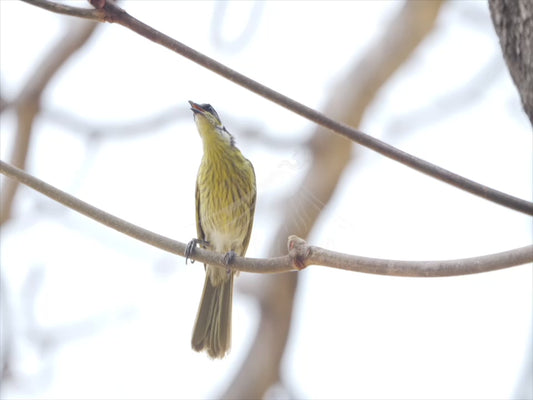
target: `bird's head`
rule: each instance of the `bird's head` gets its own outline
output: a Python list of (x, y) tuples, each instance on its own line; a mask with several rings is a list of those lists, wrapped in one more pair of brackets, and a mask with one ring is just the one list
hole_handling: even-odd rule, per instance
[(234, 142), (233, 136), (228, 132), (222, 123), (217, 113), (210, 104), (199, 104), (189, 101), (199, 133), (204, 141), (221, 140), (233, 146)]

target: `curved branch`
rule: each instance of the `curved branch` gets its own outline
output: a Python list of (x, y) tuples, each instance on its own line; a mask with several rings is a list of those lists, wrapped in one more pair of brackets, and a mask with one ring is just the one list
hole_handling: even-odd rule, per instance
[[(144, 37), (169, 49), (243, 87), (295, 113), (400, 163), (439, 180), (500, 205), (533, 216), (533, 203), (516, 197), (478, 183), (394, 147), (350, 126), (336, 121), (266, 86), (239, 73), (156, 30), (133, 17), (109, 0), (98, 0), (100, 9), (96, 10), (88, 17), (84, 17), (81, 12), (77, 16), (94, 19), (104, 22), (113, 22), (122, 25)], [(65, 8), (77, 9), (74, 7), (60, 6), (55, 3), (43, 0), (22, 0), (28, 3), (59, 13), (65, 14)], [(70, 9), (70, 15), (74, 15), (74, 11)]]
[[(236, 270), (257, 273), (276, 273), (294, 271), (310, 265), (319, 265), (351, 271), (393, 276), (414, 277), (432, 277), (453, 276), (492, 271), (533, 262), (533, 245), (489, 255), (463, 259), (442, 261), (404, 261), (377, 259), (345, 254), (307, 245), (305, 241), (295, 236), (291, 236), (288, 241), (289, 255), (265, 259), (235, 257), (230, 267)], [(184, 256), (186, 244), (168, 238), (140, 227), (114, 216), (56, 188), (7, 163), (0, 161), (0, 172), (62, 204), (82, 214), (131, 237), (176, 255)], [(197, 248), (190, 258), (205, 263), (224, 266), (224, 254)]]

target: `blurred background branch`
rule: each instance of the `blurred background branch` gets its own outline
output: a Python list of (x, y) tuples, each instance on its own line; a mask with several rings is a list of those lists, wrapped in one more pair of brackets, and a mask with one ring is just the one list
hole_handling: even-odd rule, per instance
[(233, 38), (226, 37), (229, 25), (226, 18), (229, 11), (233, 5), (231, 2), (215, 2), (213, 15), (211, 19), (211, 29), (210, 27), (211, 39), (214, 46), (223, 50), (233, 52), (238, 52), (250, 43), (258, 26), (264, 6), (264, 1), (256, 1), (247, 2), (250, 6), (250, 15), (245, 19), (245, 24), (240, 32)]
[[(42, 60), (37, 66), (14, 102), (16, 111), (17, 127), (15, 142), (11, 151), (10, 163), (18, 168), (25, 169), (27, 155), (31, 144), (32, 132), (35, 119), (39, 112), (41, 105), (41, 98), (47, 86), (56, 74), (72, 55), (84, 45), (93, 33), (98, 23), (89, 21), (77, 21), (71, 23), (65, 31), (58, 39), (56, 43), (45, 55)], [(4, 224), (10, 217), (12, 212), (13, 201), (19, 184), (16, 180), (8, 180), (3, 186), (0, 201), (0, 225)]]
[(492, 85), (496, 83), (496, 77), (502, 74), (505, 70), (500, 58), (495, 56), (479, 69), (474, 76), (470, 77), (463, 85), (454, 90), (447, 92), (432, 100), (429, 104), (423, 102), (420, 108), (411, 112), (392, 118), (384, 129), (388, 138), (398, 139), (399, 136), (404, 136), (422, 127), (429, 127), (436, 122), (442, 119), (451, 118), (456, 113), (460, 113), (468, 106), (474, 103), (490, 89)]
[[(104, 123), (97, 124), (89, 120), (60, 109), (41, 108), (40, 113), (41, 118), (53, 122), (66, 129), (82, 136), (89, 142), (113, 139), (129, 139), (137, 135), (148, 135), (169, 125), (175, 124), (190, 117), (190, 108), (181, 104), (175, 104), (150, 115), (126, 122)], [(266, 127), (260, 126), (258, 121), (247, 122), (229, 116), (224, 119), (228, 121), (227, 125), (239, 132), (239, 137), (251, 141), (257, 142), (264, 146), (275, 148), (285, 148), (305, 145), (301, 139), (297, 139), (290, 135), (272, 136)], [(6, 103), (6, 108), (10, 107), (11, 103)]]
[[(382, 36), (354, 63), (345, 77), (339, 81), (323, 110), (324, 114), (351, 126), (359, 126), (365, 112), (380, 89), (433, 29), (443, 1), (407, 2), (391, 20)], [(226, 399), (256, 399), (263, 398), (268, 389), (278, 383), (283, 384), (283, 372), (282, 367), (283, 355), (290, 332), (295, 297), (298, 285), (299, 274), (288, 273), (279, 275), (263, 277), (258, 298), (261, 317), (253, 344), (238, 373), (222, 397)], [(350, 141), (318, 125), (313, 132), (310, 144), (311, 156), (310, 167), (299, 186), (287, 200), (287, 206), (271, 241), (269, 257), (284, 254), (287, 236), (293, 234), (305, 239), (309, 236), (320, 214), (331, 198), (346, 167), (352, 160), (353, 147)], [(310, 207), (308, 200), (310, 194), (322, 207)], [(298, 218), (303, 213), (306, 219)]]

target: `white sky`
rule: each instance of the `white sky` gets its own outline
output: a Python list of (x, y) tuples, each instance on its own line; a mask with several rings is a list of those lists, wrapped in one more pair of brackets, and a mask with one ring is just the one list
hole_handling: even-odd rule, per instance
[[(190, 336), (203, 281), (202, 268), (123, 236), (22, 188), (17, 199), (16, 217), (2, 231), (0, 259), (9, 303), (2, 303), (2, 341), (13, 335), (13, 380), (2, 385), (4, 398), (209, 398), (221, 392), (239, 366), (253, 338), (258, 315), (253, 298), (241, 292), (253, 290), (262, 276), (240, 275), (234, 300), (233, 350), (225, 360), (214, 362), (190, 349)], [(248, 256), (263, 257), (284, 202), (310, 163), (305, 150), (297, 146), (281, 150), (241, 136), (238, 131), (253, 125), (272, 137), (304, 140), (313, 125), (119, 26), (101, 26), (88, 45), (63, 68), (44, 95), (44, 114), (37, 122), (27, 168), (32, 174), (94, 205), (138, 225), (184, 242), (195, 236), (194, 183), (202, 148), (191, 117), (180, 120), (189, 99), (213, 104), (245, 155), (254, 162), (258, 184), (257, 214)], [(294, 319), (283, 370), (284, 382), (296, 398), (513, 398), (526, 361), (531, 359), (532, 273), (530, 265), (502, 271), (458, 278), (422, 279), (381, 277), (312, 267), (302, 272)], [(464, 1), (445, 4), (434, 32), (380, 93), (359, 128), (400, 148), (460, 174), (513, 195), (532, 200), (532, 131), (502, 60), (485, 1)], [(401, 259), (442, 259), (467, 257), (507, 250), (532, 243), (531, 219), (431, 179), (364, 149), (346, 172), (332, 202), (328, 204), (309, 241), (316, 245), (364, 256)], [(261, 82), (319, 110), (350, 63), (362, 56), (402, 3), (398, 2), (264, 2), (249, 43), (236, 52), (212, 45), (210, 25), (215, 3), (124, 1), (125, 10), (159, 30)], [(2, 95), (11, 100), (70, 19), (16, 1), (0, 1), (0, 78)], [(90, 146), (82, 133), (70, 131), (47, 116), (52, 110), (70, 113), (95, 125), (136, 121), (176, 106), (176, 121), (145, 134), (103, 140)], [(452, 111), (436, 100), (469, 84), (488, 63), (495, 63), (494, 73), (475, 88), (479, 93)], [(233, 39), (244, 26), (253, 3), (229, 3), (222, 35)], [(0, 122), (0, 156), (6, 161), (14, 133), (13, 115), (4, 113)], [(43, 352), (36, 346), (34, 329), (59, 341), (58, 346)], [(27, 298), (32, 281), (39, 288), (33, 300)], [(409, 116), (419, 111), (429, 120), (417, 122)], [(29, 317), (27, 306), (33, 304), (35, 319)], [(434, 104), (435, 115), (422, 111)], [(78, 327), (68, 339), (68, 326)]]

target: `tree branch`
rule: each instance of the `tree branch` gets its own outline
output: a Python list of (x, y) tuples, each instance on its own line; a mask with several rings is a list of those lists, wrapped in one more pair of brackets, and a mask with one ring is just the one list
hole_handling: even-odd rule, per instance
[(345, 270), (354, 271), (356, 266), (358, 272), (392, 276), (413, 277), (446, 277), (492, 271), (520, 264), (524, 264), (533, 261), (533, 245), (523, 247), (504, 252), (483, 256), (461, 259), (441, 261), (408, 261), (377, 259), (339, 253), (314, 246), (310, 246), (301, 238), (291, 235), (288, 242), (289, 256), (298, 269), (311, 265), (320, 265)]
[(286, 96), (243, 75), (154, 29), (133, 17), (117, 6), (110, 0), (99, 0), (97, 6), (102, 7), (89, 14), (86, 9), (61, 5), (49, 1), (39, 0), (22, 0), (28, 3), (59, 13), (93, 19), (103, 22), (113, 22), (124, 26), (144, 37), (169, 49), (243, 87), (295, 113), (400, 163), (439, 180), (500, 205), (533, 216), (533, 203), (510, 195), (478, 183), (407, 153), (347, 125), (336, 121)]
[[(288, 242), (289, 255), (266, 259), (236, 257), (229, 267), (241, 271), (259, 273), (274, 273), (294, 271), (310, 265), (319, 265), (351, 271), (394, 276), (417, 277), (432, 277), (453, 276), (487, 272), (533, 262), (533, 245), (489, 255), (463, 259), (442, 261), (404, 261), (377, 259), (344, 254), (308, 245), (301, 239), (291, 235)], [(0, 161), (0, 173), (5, 175), (84, 215), (131, 237), (176, 255), (184, 256), (186, 244), (168, 238), (140, 227), (114, 216), (56, 188), (7, 163)], [(190, 258), (205, 263), (224, 266), (224, 254), (197, 248)]]

